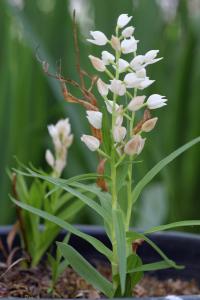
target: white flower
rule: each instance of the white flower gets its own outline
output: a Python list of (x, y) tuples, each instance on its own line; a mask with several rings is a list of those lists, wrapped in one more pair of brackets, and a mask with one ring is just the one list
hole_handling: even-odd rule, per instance
[(99, 92), (102, 96), (106, 96), (108, 95), (109, 87), (106, 83), (105, 83), (99, 78), (97, 81), (97, 88)]
[(100, 59), (94, 56), (90, 55), (89, 54), (89, 59), (90, 59), (93, 66), (96, 70), (100, 72), (104, 72), (106, 69), (104, 62)]
[(131, 73), (126, 74), (125, 78), (124, 76), (124, 81), (126, 85), (127, 88), (137, 88), (139, 83), (144, 79), (140, 78), (139, 78), (135, 75), (137, 74), (133, 72)]
[(141, 68), (141, 69), (136, 71), (136, 76), (139, 78), (146, 78), (146, 69), (145, 68)]
[(115, 126), (113, 130), (113, 137), (115, 142), (118, 143), (119, 143), (125, 138), (126, 134), (127, 131), (125, 127), (121, 126)]
[(115, 126), (121, 126), (123, 122), (123, 106), (121, 105), (117, 108), (116, 113)]
[(52, 153), (48, 148), (45, 153), (45, 158), (47, 162), (49, 165), (49, 167), (50, 165), (53, 169), (55, 161), (54, 157)]
[(55, 159), (52, 153), (48, 150), (46, 151), (45, 156), (46, 160), (51, 167), (52, 167), (54, 171), (53, 175), (57, 177), (59, 177), (61, 174), (63, 170), (66, 165), (67, 154), (67, 150), (71, 145), (73, 140), (73, 136), (71, 133), (71, 126), (68, 118), (67, 118), (63, 120), (59, 120), (56, 125), (49, 125), (48, 128), (49, 134), (51, 135), (53, 142), (55, 150)]
[(144, 60), (144, 56), (142, 55), (137, 55), (137, 57), (136, 55), (130, 63), (131, 68), (136, 71), (141, 69), (142, 67), (143, 69)]
[(89, 122), (93, 127), (97, 129), (101, 129), (102, 125), (102, 113), (98, 111), (86, 111), (87, 115), (87, 118)]
[[(110, 100), (106, 100), (105, 104), (106, 104), (107, 111), (112, 114), (113, 110), (114, 102)], [(119, 108), (120, 106), (116, 103), (115, 104), (115, 113)]]
[(157, 58), (156, 60), (156, 57), (159, 52), (159, 50), (151, 50), (147, 52), (144, 56), (144, 60), (146, 65), (155, 63), (161, 60), (163, 58)]
[(146, 139), (144, 139), (139, 135), (134, 135), (132, 139), (128, 141), (124, 148), (124, 152), (129, 155), (133, 155), (135, 154), (139, 155), (142, 152), (145, 142)]
[(110, 90), (115, 94), (120, 95), (118, 96), (123, 96), (126, 92), (126, 88), (124, 83), (120, 80), (114, 79), (109, 82), (111, 82), (110, 86)]
[(137, 49), (137, 45), (138, 41), (134, 39), (136, 38), (132, 37), (129, 39), (124, 39), (121, 43), (121, 49), (123, 54), (126, 54), (135, 52)]
[(166, 96), (162, 96), (158, 94), (154, 94), (152, 95), (148, 98), (146, 103), (148, 108), (151, 109), (156, 109), (166, 105), (168, 104), (164, 103), (168, 100), (164, 97)]
[(121, 73), (125, 71), (127, 71), (125, 70), (129, 67), (129, 63), (125, 60), (120, 58), (118, 61), (118, 65), (119, 73)]
[(106, 44), (108, 40), (104, 33), (100, 31), (90, 31), (90, 33), (93, 38), (94, 39), (88, 39), (86, 40), (96, 45), (100, 45), (101, 46), (106, 45)]
[(102, 61), (103, 61), (105, 65), (109, 65), (109, 64), (114, 62), (115, 60), (115, 59), (114, 55), (113, 55), (107, 51), (103, 51), (102, 54)]
[(111, 41), (111, 45), (114, 50), (116, 51), (120, 51), (121, 50), (121, 46), (119, 38), (116, 37), (112, 35)]
[(120, 28), (122, 28), (127, 25), (132, 18), (132, 16), (128, 17), (128, 14), (121, 14), (118, 18), (117, 22), (117, 26)]
[(135, 28), (132, 26), (130, 26), (126, 28), (122, 31), (122, 35), (124, 38), (128, 38), (131, 37), (134, 32)]
[(149, 132), (154, 129), (155, 126), (157, 122), (158, 118), (156, 117), (154, 118), (152, 118), (143, 123), (141, 130), (145, 132)]
[(95, 151), (99, 148), (100, 144), (100, 141), (96, 138), (90, 135), (82, 135), (81, 140), (81, 141), (85, 143), (85, 144), (91, 151)]
[(142, 81), (140, 81), (136, 87), (141, 90), (145, 89), (146, 88), (155, 82), (155, 80), (150, 80), (149, 77), (144, 78)]
[(128, 107), (127, 107), (130, 111), (134, 112), (139, 110), (143, 105), (144, 104), (145, 96), (137, 96), (133, 98), (128, 105)]

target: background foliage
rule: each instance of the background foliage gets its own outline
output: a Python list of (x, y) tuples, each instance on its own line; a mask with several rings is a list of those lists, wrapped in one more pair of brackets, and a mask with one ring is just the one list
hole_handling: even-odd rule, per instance
[[(70, 151), (65, 177), (81, 173), (95, 170), (96, 162), (95, 154), (91, 154), (79, 140), (81, 133), (88, 132), (88, 125), (85, 119), (83, 110), (78, 106), (64, 103), (58, 82), (47, 77), (43, 72), (36, 58), (36, 48), (39, 47), (39, 56), (50, 64), (51, 70), (55, 72), (57, 64), (61, 60), (62, 69), (65, 76), (77, 80), (72, 32), (72, 9), (76, 7), (79, 26), (79, 40), (81, 51), (81, 63), (83, 68), (92, 73), (93, 71), (88, 61), (88, 53), (96, 54), (95, 47), (84, 42), (91, 29), (98, 29), (104, 32), (109, 36), (112, 32), (118, 15), (123, 12), (134, 16), (134, 23), (136, 27), (135, 35), (140, 41), (139, 51), (143, 53), (150, 49), (160, 49), (160, 56), (164, 57), (163, 61), (157, 65), (150, 67), (150, 77), (155, 78), (156, 82), (151, 88), (147, 89), (147, 93), (155, 92), (165, 95), (169, 100), (168, 106), (163, 110), (159, 112), (159, 123), (147, 144), (146, 149), (141, 157), (143, 164), (137, 164), (134, 171), (138, 179), (161, 158), (186, 142), (199, 135), (200, 129), (199, 114), (200, 84), (200, 9), (198, 0), (157, 0), (117, 0), (113, 6), (113, 1), (109, 0), (23, 0), (1, 0), (0, 5), (0, 19), (1, 37), (0, 60), (0, 199), (0, 224), (12, 222), (15, 211), (8, 197), (10, 183), (5, 169), (15, 165), (14, 154), (24, 163), (32, 162), (36, 166), (46, 166), (44, 159), (44, 152), (50, 141), (49, 140), (46, 125), (68, 115), (71, 120), (75, 141)], [(142, 218), (137, 207), (137, 225), (143, 227), (159, 224), (167, 219), (172, 221), (200, 217), (199, 190), (200, 160), (199, 145), (182, 156), (170, 166), (146, 189), (140, 202), (143, 212)], [(87, 212), (82, 217), (82, 221), (89, 223), (95, 218)], [(71, 89), (75, 95), (78, 91)]]

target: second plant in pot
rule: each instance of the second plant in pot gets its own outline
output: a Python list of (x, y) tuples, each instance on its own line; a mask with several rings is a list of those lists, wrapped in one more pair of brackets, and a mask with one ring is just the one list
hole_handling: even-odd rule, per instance
[[(83, 134), (81, 138), (90, 151), (98, 153), (100, 160), (97, 173), (85, 174), (65, 180), (44, 175), (38, 172), (28, 169), (25, 175), (33, 176), (55, 186), (54, 193), (61, 189), (74, 196), (92, 209), (102, 218), (106, 233), (112, 245), (111, 250), (99, 240), (81, 231), (67, 222), (47, 212), (18, 201), (12, 199), (15, 204), (26, 210), (54, 223), (72, 233), (86, 240), (110, 262), (112, 273), (112, 281), (104, 277), (79, 253), (71, 246), (64, 242), (57, 243), (58, 247), (64, 258), (78, 274), (108, 297), (131, 296), (133, 288), (141, 279), (144, 272), (168, 268), (183, 268), (182, 264), (178, 265), (164, 254), (160, 248), (148, 237), (150, 233), (187, 225), (200, 225), (199, 220), (177, 222), (152, 228), (143, 232), (136, 232), (130, 228), (131, 220), (134, 216), (134, 207), (143, 189), (163, 168), (178, 156), (194, 145), (200, 142), (200, 136), (189, 142), (156, 164), (139, 182), (135, 183), (134, 170), (140, 154), (148, 141), (150, 132), (156, 126), (158, 118), (152, 115), (156, 109), (166, 106), (168, 100), (159, 94), (153, 94), (147, 98), (144, 94), (143, 90), (155, 82), (147, 76), (147, 67), (161, 60), (158, 56), (159, 50), (151, 50), (143, 55), (138, 55), (137, 46), (139, 41), (134, 38), (134, 26), (127, 26), (132, 18), (125, 14), (121, 14), (118, 19), (114, 34), (109, 39), (100, 31), (91, 31), (92, 39), (88, 39), (89, 42), (103, 48), (100, 58), (89, 54), (89, 58), (94, 68), (99, 72), (107, 76), (107, 80), (103, 81), (99, 76), (91, 77), (91, 84), (88, 88), (84, 81), (85, 72), (78, 67), (80, 78), (80, 84), (64, 78), (59, 74), (55, 76), (49, 73), (47, 64), (43, 63), (45, 72), (57, 78), (61, 84), (65, 101), (81, 104), (86, 110), (86, 115), (92, 130), (92, 135)], [(137, 253), (137, 247), (144, 240), (159, 253), (161, 260), (144, 265)], [(77, 86), (82, 94), (82, 99), (77, 98), (70, 93), (67, 86), (68, 83)], [(92, 91), (96, 84), (100, 96), (98, 102)], [(77, 41), (75, 31), (75, 43)]]

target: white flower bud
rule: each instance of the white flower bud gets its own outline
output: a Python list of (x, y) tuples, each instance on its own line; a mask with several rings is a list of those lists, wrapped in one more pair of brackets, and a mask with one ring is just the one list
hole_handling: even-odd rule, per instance
[(136, 76), (139, 78), (146, 78), (146, 69), (144, 68), (141, 69), (136, 71)]
[(148, 98), (146, 104), (147, 102), (147, 107), (150, 109), (156, 109), (166, 105), (168, 104), (164, 103), (168, 100), (164, 97), (166, 96), (162, 96), (158, 94), (154, 94), (152, 95)]
[[(107, 111), (112, 114), (113, 110), (114, 102), (110, 100), (106, 100), (105, 104), (106, 104)], [(118, 111), (119, 107), (119, 106), (116, 102), (115, 104), (115, 112)]]
[(120, 51), (121, 50), (121, 46), (119, 38), (116, 37), (112, 35), (111, 41), (111, 45), (114, 50), (116, 51)]
[(113, 130), (113, 136), (114, 140), (116, 143), (120, 143), (125, 138), (126, 134), (127, 131), (125, 127), (121, 126), (115, 126)]
[(102, 125), (102, 113), (98, 111), (86, 111), (87, 115), (87, 118), (89, 122), (93, 127), (97, 129), (101, 129)]
[(131, 37), (134, 32), (135, 28), (132, 26), (130, 26), (126, 28), (122, 31), (122, 35), (124, 38), (128, 38)]
[(55, 161), (54, 157), (52, 153), (48, 148), (45, 153), (45, 158), (47, 162), (49, 165), (49, 167), (50, 165), (53, 169)]
[(66, 160), (61, 158), (60, 159), (56, 159), (56, 160), (54, 168), (55, 173), (56, 171), (57, 176), (61, 176), (60, 175), (65, 167), (66, 165)]
[(118, 65), (119, 73), (125, 72), (128, 67), (129, 67), (129, 63), (125, 60), (120, 58), (118, 61)]
[(110, 90), (115, 94), (120, 95), (118, 96), (123, 96), (126, 92), (126, 88), (124, 83), (120, 80), (114, 79), (109, 82), (111, 82), (110, 86)]
[(102, 54), (102, 61), (103, 61), (105, 65), (109, 65), (109, 64), (114, 62), (115, 60), (115, 59), (114, 55), (113, 55), (107, 51), (103, 51)]
[(97, 81), (97, 88), (99, 92), (102, 96), (106, 96), (108, 95), (109, 87), (106, 83), (105, 83), (99, 78)]
[(81, 140), (81, 141), (85, 143), (85, 144), (91, 151), (95, 151), (99, 148), (100, 144), (100, 141), (96, 138), (90, 135), (82, 135)]
[(142, 67), (143, 69), (144, 60), (144, 56), (142, 55), (137, 55), (137, 57), (136, 55), (130, 63), (131, 68), (136, 71), (141, 69)]
[(58, 131), (56, 127), (57, 126), (51, 125), (49, 125), (48, 128), (49, 133), (53, 140), (54, 139), (58, 136)]
[(123, 106), (121, 105), (117, 108), (116, 113), (115, 126), (121, 126), (123, 122)]
[(134, 39), (136, 38), (132, 37), (129, 39), (124, 39), (121, 43), (121, 49), (123, 54), (126, 54), (135, 52), (137, 49), (137, 45), (138, 41)]
[(156, 125), (158, 118), (156, 117), (151, 119), (150, 119), (143, 123), (141, 130), (145, 132), (149, 132), (154, 129), (155, 125)]
[(138, 78), (136, 75), (136, 73), (129, 73), (124, 77), (124, 81), (125, 83), (127, 88), (134, 88), (138, 87), (138, 84), (143, 80), (142, 78)]
[(120, 28), (122, 28), (127, 25), (132, 18), (132, 16), (128, 17), (128, 14), (121, 14), (118, 18), (117, 22), (117, 26)]
[(106, 69), (104, 62), (100, 59), (94, 56), (90, 55), (89, 54), (89, 59), (90, 59), (93, 66), (96, 70), (100, 72), (104, 72)]
[(139, 135), (134, 135), (132, 139), (128, 141), (124, 148), (124, 152), (129, 155), (133, 155), (135, 154), (139, 155), (142, 152), (145, 142), (146, 139), (144, 139)]
[(86, 40), (96, 45), (100, 45), (101, 46), (106, 45), (106, 44), (108, 40), (104, 33), (100, 31), (90, 31), (90, 33), (93, 38), (94, 39), (88, 39)]
[(137, 96), (133, 98), (128, 105), (128, 107), (127, 107), (130, 111), (134, 112), (139, 110), (143, 105), (144, 101), (146, 97), (144, 96)]

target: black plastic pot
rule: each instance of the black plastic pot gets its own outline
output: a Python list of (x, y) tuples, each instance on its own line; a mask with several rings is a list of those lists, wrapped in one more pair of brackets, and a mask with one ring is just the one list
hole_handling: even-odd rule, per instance
[[(163, 270), (147, 273), (153, 275), (160, 279), (171, 278), (179, 278), (188, 280), (195, 279), (200, 285), (200, 236), (193, 234), (184, 233), (176, 232), (166, 232), (162, 233), (157, 233), (149, 235), (149, 236), (165, 253), (168, 257), (174, 260), (178, 264), (184, 265), (186, 267), (182, 270), (178, 270), (172, 269)], [(74, 247), (84, 256), (91, 261), (104, 259), (92, 246), (85, 241), (73, 235), (70, 240), (70, 244)], [(146, 263), (154, 262), (160, 259), (159, 255), (148, 245), (145, 242), (139, 249), (138, 253), (142, 258), (143, 262)], [(95, 237), (103, 242), (109, 247), (109, 241), (105, 235), (104, 231), (101, 227), (93, 226), (77, 226), (80, 230)], [(7, 227), (0, 227), (0, 236), (4, 244), (9, 231), (10, 227), (6, 226)], [(180, 299), (196, 300), (196, 299), (200, 300), (200, 295), (195, 295), (193, 296), (179, 296)], [(165, 297), (156, 297), (152, 298), (140, 298), (141, 300), (148, 299), (168, 299)], [(58, 240), (62, 240), (63, 236), (63, 232), (58, 236)], [(20, 242), (18, 239), (15, 240), (16, 244)]]

